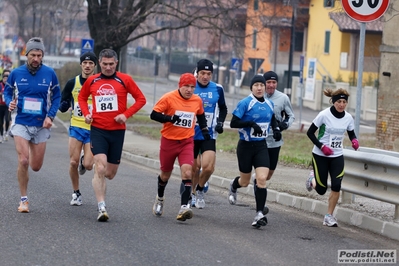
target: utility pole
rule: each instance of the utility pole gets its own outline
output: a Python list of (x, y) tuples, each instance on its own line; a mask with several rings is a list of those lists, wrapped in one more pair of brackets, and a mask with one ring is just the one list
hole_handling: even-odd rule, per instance
[(291, 99), (292, 85), (292, 66), (293, 58), (295, 50), (295, 30), (296, 12), (297, 2), (293, 1), (292, 5), (292, 9), (291, 28), (290, 47), (289, 54), (288, 73), (287, 82), (287, 87), (286, 85), (287, 92), (286, 92), (290, 99)]

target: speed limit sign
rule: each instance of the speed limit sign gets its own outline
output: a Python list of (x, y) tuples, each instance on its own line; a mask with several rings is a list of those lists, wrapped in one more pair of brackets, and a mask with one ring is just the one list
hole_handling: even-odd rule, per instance
[(360, 22), (370, 22), (376, 20), (382, 16), (386, 11), (389, 5), (389, 0), (342, 0), (342, 5), (345, 11), (351, 18)]

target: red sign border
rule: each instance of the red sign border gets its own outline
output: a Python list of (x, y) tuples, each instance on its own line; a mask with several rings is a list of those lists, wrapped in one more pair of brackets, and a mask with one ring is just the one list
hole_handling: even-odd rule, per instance
[(378, 19), (385, 13), (388, 8), (389, 4), (389, 0), (382, 0), (382, 4), (380, 8), (370, 15), (362, 15), (358, 14), (352, 9), (351, 8), (348, 2), (352, 0), (343, 0), (341, 1), (343, 8), (348, 15), (351, 18), (360, 22), (370, 22)]

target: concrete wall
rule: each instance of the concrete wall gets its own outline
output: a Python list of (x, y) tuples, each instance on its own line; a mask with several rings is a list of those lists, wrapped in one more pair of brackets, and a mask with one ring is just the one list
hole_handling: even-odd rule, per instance
[[(350, 93), (349, 102), (347, 106), (347, 111), (351, 113), (354, 117), (356, 111), (357, 97), (357, 87), (349, 86), (349, 83), (338, 83), (334, 84), (324, 83), (320, 80), (317, 80), (316, 83), (313, 100), (303, 99), (303, 107), (309, 108), (313, 110), (322, 110), (330, 106), (329, 97), (324, 96), (323, 92), (327, 87), (334, 88), (342, 88), (347, 90)], [(360, 119), (366, 120), (375, 121), (377, 114), (377, 88), (368, 86), (364, 86), (362, 90)], [(291, 102), (295, 105), (299, 106), (300, 100), (300, 87), (299, 78), (294, 77), (292, 83), (293, 85)], [(304, 90), (302, 90), (302, 95), (304, 95)]]

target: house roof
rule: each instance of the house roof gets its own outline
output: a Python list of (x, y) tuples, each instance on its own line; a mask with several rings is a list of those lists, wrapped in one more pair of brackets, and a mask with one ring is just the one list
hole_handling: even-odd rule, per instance
[[(338, 25), (340, 31), (343, 32), (358, 32), (360, 29), (360, 22), (357, 21), (351, 18), (344, 12), (330, 12), (329, 15), (332, 20)], [(383, 28), (383, 24), (381, 20), (379, 19), (374, 21), (365, 23), (366, 25), (366, 32), (369, 33), (382, 33)]]

